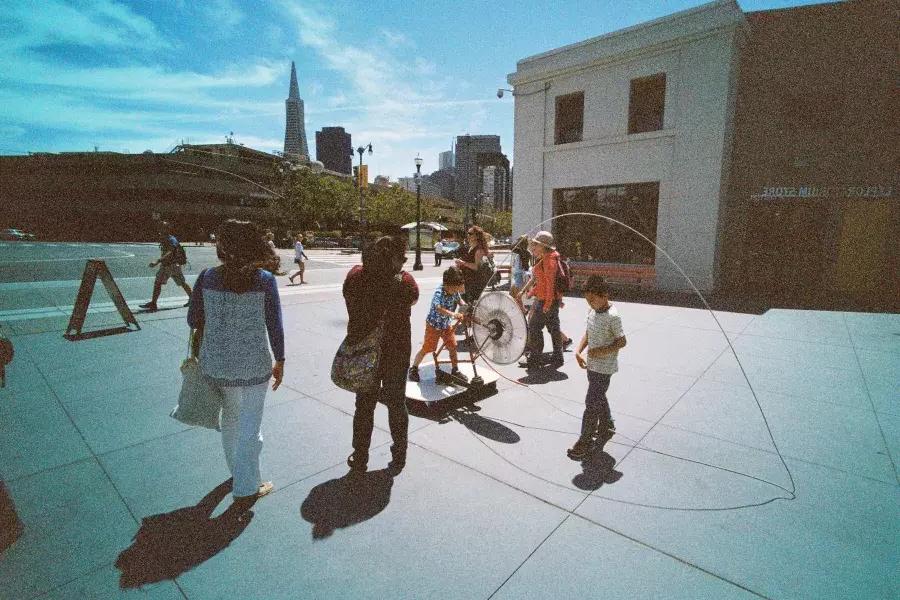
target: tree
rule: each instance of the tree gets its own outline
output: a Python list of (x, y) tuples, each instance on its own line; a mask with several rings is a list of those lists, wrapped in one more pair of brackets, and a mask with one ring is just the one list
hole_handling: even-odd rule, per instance
[(271, 216), (278, 224), (294, 231), (341, 227), (355, 220), (356, 190), (351, 181), (323, 174), (316, 174), (307, 169), (287, 172), (284, 176), (281, 194), (273, 200), (269, 207)]

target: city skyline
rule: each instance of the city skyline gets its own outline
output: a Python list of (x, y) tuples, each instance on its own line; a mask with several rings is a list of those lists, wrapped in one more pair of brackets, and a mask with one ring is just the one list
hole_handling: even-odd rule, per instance
[[(550, 18), (535, 19), (533, 15), (548, 13), (549, 2), (498, 4), (488, 13), (472, 2), (436, 3), (426, 11), (405, 11), (399, 4), (368, 11), (351, 2), (313, 3), (290, 0), (240, 3), (224, 0), (199, 4), (48, 0), (35, 5), (15, 4), (5, 11), (11, 26), (0, 36), (0, 58), (6, 66), (0, 76), (0, 99), (6, 108), (0, 118), (0, 154), (46, 151), (167, 151), (182, 141), (197, 143), (221, 142), (233, 130), (235, 142), (264, 151), (282, 150), (285, 124), (284, 102), (291, 61), (296, 61), (300, 96), (305, 102), (307, 133), (329, 126), (344, 126), (356, 145), (372, 143), (375, 153), (364, 157), (370, 172), (396, 178), (412, 175), (415, 155), (424, 157), (423, 173), (438, 169), (438, 156), (459, 135), (499, 134), (503, 152), (513, 159), (513, 104), (510, 94), (498, 101), (495, 90), (506, 86), (506, 75), (514, 71), (518, 59), (703, 4), (695, 0), (630, 3), (627, 8), (616, 2), (576, 2), (554, 7)], [(745, 11), (819, 3), (786, 0), (739, 1)]]

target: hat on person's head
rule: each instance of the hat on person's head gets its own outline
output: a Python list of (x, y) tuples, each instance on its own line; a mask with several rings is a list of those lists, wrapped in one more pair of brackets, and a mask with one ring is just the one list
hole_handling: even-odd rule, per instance
[(530, 240), (535, 243), (543, 246), (550, 249), (554, 249), (554, 241), (553, 236), (550, 232), (544, 231), (540, 231)]

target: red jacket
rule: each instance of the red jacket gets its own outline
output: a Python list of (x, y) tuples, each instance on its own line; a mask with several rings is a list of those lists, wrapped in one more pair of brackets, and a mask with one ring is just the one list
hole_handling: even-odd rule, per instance
[(554, 250), (544, 255), (533, 268), (533, 275), (535, 279), (534, 285), (529, 291), (528, 295), (542, 301), (543, 303), (543, 312), (548, 312), (552, 306), (553, 302), (561, 298), (561, 294), (556, 290), (556, 276), (559, 265), (560, 256), (558, 252)]

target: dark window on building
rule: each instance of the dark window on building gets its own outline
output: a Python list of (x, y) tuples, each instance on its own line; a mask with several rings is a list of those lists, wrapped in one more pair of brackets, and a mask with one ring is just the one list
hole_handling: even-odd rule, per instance
[[(656, 250), (653, 245), (627, 228), (599, 217), (564, 216), (554, 221), (553, 232), (557, 244), (562, 254), (576, 260), (608, 263), (654, 265)], [(562, 189), (554, 190), (554, 215), (563, 215), (567, 213), (592, 213), (606, 216), (626, 224), (655, 243), (656, 239), (659, 187), (659, 182), (651, 182), (611, 186)]]
[(664, 72), (652, 76), (631, 80), (630, 87), (628, 134), (632, 134), (659, 130), (663, 129), (663, 122), (665, 99), (666, 77)]
[(584, 112), (584, 92), (578, 92), (556, 97), (555, 128), (555, 144), (562, 144), (582, 141)]

